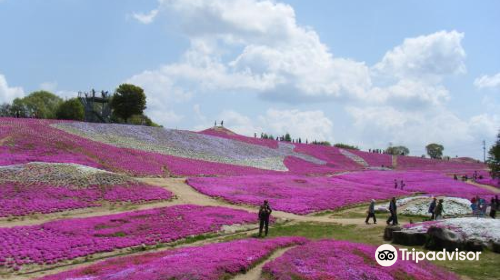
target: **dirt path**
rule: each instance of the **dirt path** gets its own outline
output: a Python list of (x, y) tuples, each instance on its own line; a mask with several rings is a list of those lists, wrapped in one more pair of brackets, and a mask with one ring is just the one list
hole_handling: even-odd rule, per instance
[(236, 275), (232, 280), (257, 280), (261, 279), (261, 275), (263, 266), (267, 263), (281, 256), (287, 251), (297, 246), (290, 246), (292, 247), (281, 248), (272, 253), (268, 258), (251, 269), (245, 273)]
[(490, 191), (496, 194), (500, 194), (500, 189), (492, 186), (481, 184), (471, 181), (466, 181), (466, 183), (482, 188)]
[[(166, 188), (177, 196), (177, 202), (181, 204), (192, 204), (212, 206), (220, 206), (243, 210), (256, 213), (258, 210), (256, 206), (232, 204), (221, 199), (216, 199), (200, 193), (186, 183), (184, 178), (141, 178), (140, 180), (146, 183), (153, 185), (164, 187)], [(286, 221), (313, 222), (346, 224), (351, 225), (364, 225), (364, 220), (360, 218), (336, 218), (329, 215), (321, 216), (317, 216), (299, 215), (276, 210), (271, 214), (276, 218)]]
[[(257, 206), (232, 204), (221, 199), (216, 199), (200, 193), (194, 189), (185, 182), (186, 178), (136, 178), (139, 180), (146, 183), (166, 188), (176, 196), (173, 200), (154, 203), (134, 205), (125, 205), (114, 208), (100, 207), (69, 211), (42, 215), (43, 214), (19, 218), (12, 220), (0, 219), (0, 227), (6, 227), (34, 225), (61, 219), (95, 217), (109, 215), (138, 210), (144, 210), (162, 207), (186, 204), (192, 204), (206, 206), (219, 206), (242, 210), (254, 213), (258, 211)], [(320, 216), (306, 215), (300, 215), (279, 211), (273, 211), (273, 216), (282, 221), (317, 222), (326, 223), (334, 223), (350, 225), (363, 225), (365, 221), (361, 218), (340, 218), (329, 215)], [(362, 211), (357, 209), (355, 211)]]

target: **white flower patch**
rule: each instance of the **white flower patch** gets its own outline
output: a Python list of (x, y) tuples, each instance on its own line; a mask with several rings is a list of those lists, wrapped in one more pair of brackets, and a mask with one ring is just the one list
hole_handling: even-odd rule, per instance
[(486, 244), (490, 242), (500, 242), (500, 220), (487, 218), (466, 217), (462, 217), (429, 222), (417, 223), (404, 228), (403, 231), (427, 232), (428, 228), (432, 226), (447, 228), (458, 233), (467, 240), (476, 240)]

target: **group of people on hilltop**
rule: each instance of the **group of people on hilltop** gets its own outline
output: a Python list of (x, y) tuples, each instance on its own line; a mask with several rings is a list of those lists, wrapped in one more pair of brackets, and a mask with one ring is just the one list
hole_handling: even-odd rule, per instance
[(369, 153), (383, 154), (387, 154), (388, 153), (384, 150), (380, 149), (369, 149)]
[(488, 205), (490, 207), (490, 211), (489, 216), (494, 219), (496, 218), (496, 212), (500, 210), (500, 201), (498, 197), (498, 195), (495, 195), (497, 196), (491, 198), (490, 203), (488, 203), (485, 199), (478, 196), (472, 198), (471, 201), (471, 208), (475, 217), (485, 217)]

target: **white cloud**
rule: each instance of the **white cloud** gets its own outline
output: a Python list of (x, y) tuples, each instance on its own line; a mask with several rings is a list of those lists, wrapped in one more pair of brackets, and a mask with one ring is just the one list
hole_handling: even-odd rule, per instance
[(179, 63), (170, 64), (153, 71), (159, 80), (167, 78), (177, 84), (197, 84), (193, 92), (216, 90), (245, 90), (260, 93), (263, 97), (290, 100), (302, 97), (315, 97), (319, 98), (344, 96), (348, 92), (361, 98), (370, 84), (369, 69), (364, 63), (342, 58), (334, 58), (328, 49), (320, 40), (316, 32), (310, 28), (299, 26), (296, 22), (294, 9), (289, 5), (272, 1), (236, 0), (193, 1), (181, 0), (161, 1), (157, 11), (168, 13), (179, 23), (181, 31), (189, 38), (191, 45)]
[(446, 75), (465, 73), (466, 69), (464, 62), (466, 54), (461, 44), (464, 34), (453, 30), (449, 32), (445, 31), (438, 32), (428, 35), (405, 39), (403, 43), (385, 54), (381, 62), (377, 63), (373, 68), (377, 74), (404, 79), (415, 79), (438, 82)]
[[(412, 112), (411, 113), (388, 106), (381, 107), (350, 107), (346, 110), (354, 120), (353, 133), (357, 134), (357, 141), (362, 144), (364, 140), (370, 139), (370, 146), (364, 148), (376, 147), (385, 148), (389, 142), (403, 144), (409, 146), (415, 156), (415, 151), (423, 152), (425, 145), (432, 142), (440, 143), (444, 145), (447, 153), (452, 156), (456, 154), (478, 156), (478, 144), (483, 139), (493, 139), (498, 131), (500, 123), (500, 115), (482, 114), (474, 116), (467, 120), (463, 120), (445, 108), (439, 106), (426, 111)], [(372, 140), (374, 135), (376, 135), (376, 140)]]
[(474, 84), (477, 88), (481, 89), (486, 88), (500, 88), (500, 73), (495, 74), (497, 75), (492, 76), (484, 75), (480, 77), (475, 79)]
[(323, 111), (317, 110), (311, 111), (287, 110), (268, 109), (265, 115), (259, 117), (259, 120), (267, 130), (277, 134), (281, 134), (282, 135), (288, 132), (295, 138), (301, 137), (302, 139), (317, 140), (326, 140), (333, 141), (333, 124), (331, 120), (324, 115)]
[(158, 9), (157, 11), (156, 9), (151, 11), (150, 12), (145, 14), (143, 13), (133, 13), (133, 15), (132, 16), (139, 21), (144, 24), (148, 24), (154, 21), (154, 20), (158, 13)]
[(25, 95), (24, 91), (22, 87), (10, 87), (8, 84), (6, 79), (4, 75), (0, 74), (0, 104), (3, 103), (8, 103), (12, 102), (14, 98), (22, 97)]

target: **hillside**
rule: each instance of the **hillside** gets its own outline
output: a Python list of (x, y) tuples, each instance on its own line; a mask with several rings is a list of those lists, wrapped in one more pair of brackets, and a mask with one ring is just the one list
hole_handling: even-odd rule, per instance
[(446, 161), (407, 156), (398, 156), (394, 167), (392, 156), (358, 151), (347, 151), (365, 161), (360, 163), (338, 148), (315, 145), (297, 144), (240, 136), (226, 129), (218, 128), (208, 129), (198, 133), (189, 131), (139, 126), (112, 124), (100, 124), (47, 120), (1, 118), (0, 123), (0, 150), (1, 156), (0, 165), (26, 163), (34, 161), (76, 163), (121, 173), (140, 176), (185, 176), (208, 175), (231, 175), (288, 173), (299, 174), (333, 174), (338, 172), (383, 167), (394, 168), (398, 170), (429, 170), (450, 173), (462, 171), (482, 170), (486, 168), (484, 164), (468, 161)]

